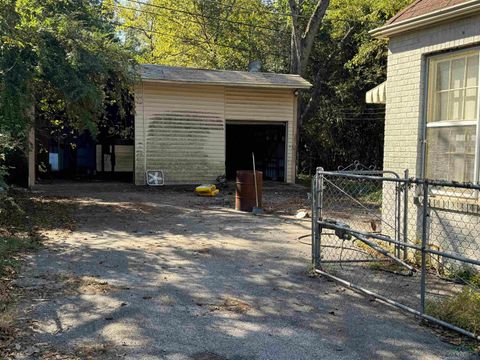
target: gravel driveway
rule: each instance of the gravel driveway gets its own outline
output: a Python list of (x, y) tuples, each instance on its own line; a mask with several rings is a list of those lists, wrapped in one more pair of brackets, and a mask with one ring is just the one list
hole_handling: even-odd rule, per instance
[[(189, 191), (167, 189), (139, 190), (127, 185), (101, 184), (79, 185), (40, 186), (38, 192), (69, 198), (79, 206), (76, 230), (68, 234), (51, 232), (45, 249), (29, 257), (17, 284), (27, 295), (19, 317), (28, 331), (17, 345), (17, 358), (64, 359), (194, 359), (198, 360), (289, 359), (473, 359), (473, 355), (442, 342), (432, 330), (419, 325), (418, 321), (380, 303), (365, 298), (324, 279), (308, 277), (310, 247), (298, 241), (299, 235), (309, 234), (309, 222), (296, 220), (288, 216), (266, 215), (257, 217), (231, 210), (232, 195), (213, 199), (196, 197)], [(282, 197), (282, 190), (267, 190), (266, 198)], [(293, 189), (285, 185), (286, 194)]]

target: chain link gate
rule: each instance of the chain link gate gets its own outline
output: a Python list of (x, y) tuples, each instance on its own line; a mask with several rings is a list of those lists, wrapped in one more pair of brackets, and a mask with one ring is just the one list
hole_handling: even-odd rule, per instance
[(353, 289), (369, 295), (416, 315), (479, 340), (480, 325), (468, 324), (468, 312), (465, 321), (455, 320), (452, 314), (443, 314), (442, 309), (451, 307), (459, 301), (480, 301), (480, 189), (479, 185), (438, 182), (410, 178), (407, 170), (401, 179), (397, 173), (366, 168), (355, 162), (353, 166), (331, 172), (318, 168), (312, 183), (312, 260), (315, 271)]

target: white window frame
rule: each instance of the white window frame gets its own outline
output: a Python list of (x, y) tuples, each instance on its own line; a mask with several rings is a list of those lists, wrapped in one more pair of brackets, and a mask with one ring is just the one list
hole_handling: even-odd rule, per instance
[[(428, 166), (427, 133), (429, 128), (435, 128), (476, 126), (476, 140), (474, 154), (474, 163), (473, 184), (479, 184), (480, 172), (480, 47), (476, 47), (465, 50), (462, 50), (430, 56), (427, 60), (427, 88), (426, 100), (427, 108), (425, 114), (426, 116), (424, 122), (425, 129), (424, 134), (424, 142), (427, 146), (423, 152), (423, 171), (426, 176)], [(435, 90), (437, 72), (434, 67), (437, 63), (449, 60), (452, 61), (456, 59), (469, 57), (476, 54), (479, 58), (479, 69), (477, 77), (477, 102), (475, 112), (477, 120), (428, 121), (434, 116), (435, 107), (436, 89)], [(474, 191), (470, 196), (463, 195), (460, 197), (479, 199), (478, 191)], [(466, 81), (467, 71), (465, 71), (464, 88), (466, 88)], [(463, 113), (465, 109), (466, 96), (464, 96)], [(447, 195), (446, 191), (441, 193)]]

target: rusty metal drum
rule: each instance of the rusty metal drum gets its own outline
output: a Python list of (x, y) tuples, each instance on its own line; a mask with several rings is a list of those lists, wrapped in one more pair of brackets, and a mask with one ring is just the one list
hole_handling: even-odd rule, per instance
[[(251, 170), (237, 170), (236, 185), (236, 201), (235, 206), (236, 210), (251, 212), (254, 207), (256, 207), (256, 200), (254, 172)], [(258, 192), (258, 200), (259, 202), (258, 207), (262, 207), (263, 174), (261, 171), (260, 171), (256, 171), (257, 186)]]

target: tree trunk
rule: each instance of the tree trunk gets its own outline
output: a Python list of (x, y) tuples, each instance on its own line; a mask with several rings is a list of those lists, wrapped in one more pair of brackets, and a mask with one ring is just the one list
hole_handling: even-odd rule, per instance
[[(304, 0), (289, 0), (289, 4), (291, 13), (292, 26), (291, 41), (291, 73), (305, 76), (306, 70), (309, 62), (314, 40), (317, 34), (329, 4), (329, 0), (318, 0), (311, 16), (304, 30), (301, 29), (301, 19), (303, 15), (303, 11)], [(303, 116), (305, 104), (302, 98), (298, 98), (297, 115), (297, 129), (296, 136), (297, 148), (296, 155), (297, 173), (299, 165), (300, 133), (304, 118)]]

